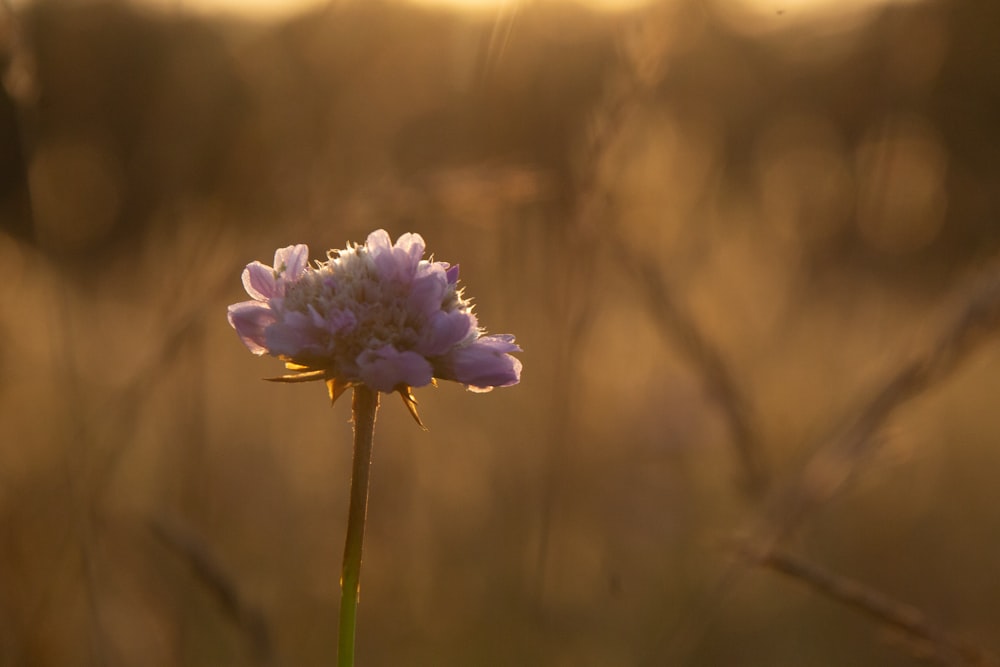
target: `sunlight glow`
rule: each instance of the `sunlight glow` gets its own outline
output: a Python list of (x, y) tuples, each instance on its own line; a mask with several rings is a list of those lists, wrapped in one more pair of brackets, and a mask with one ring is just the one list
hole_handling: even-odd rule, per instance
[[(217, 14), (235, 15), (247, 18), (265, 20), (278, 20), (330, 4), (331, 0), (133, 0), (138, 4), (155, 8), (162, 11), (179, 11), (210, 15)], [(515, 11), (524, 0), (397, 0), (402, 4), (406, 4), (472, 13), (482, 12)], [(654, 0), (569, 0), (570, 4), (582, 5), (599, 11), (614, 12), (629, 11), (653, 4)], [(334, 0), (334, 4), (348, 3), (353, 0)], [(13, 0), (24, 2), (31, 0)]]
[(512, 8), (518, 4), (518, 0), (408, 0), (408, 4), (412, 4), (424, 6), (434, 6), (460, 10), (461, 11), (472, 11), (495, 10), (508, 8)]
[[(791, 28), (799, 28), (803, 23), (825, 26), (824, 31), (836, 30), (855, 25), (879, 8), (890, 4), (917, 3), (923, 0), (706, 0), (706, 5), (714, 15), (735, 29), (748, 35), (762, 35)], [(211, 16), (215, 15), (232, 16), (265, 22), (282, 20), (324, 7), (348, 5), (365, 0), (131, 0), (135, 5), (167, 13), (186, 13)], [(641, 10), (650, 6), (677, 4), (682, 0), (534, 0), (530, 3), (526, 0), (395, 0), (402, 5), (406, 4), (454, 11), (474, 13), (497, 12), (512, 13), (541, 4), (559, 4), (583, 6), (601, 12), (615, 13)], [(7, 0), (10, 7), (18, 11), (33, 4), (39, 0)]]
[(325, 0), (134, 0), (137, 4), (151, 6), (159, 10), (211, 15), (231, 15), (260, 20), (278, 20), (315, 9), (325, 4)]
[[(916, 2), (920, 0), (708, 0), (708, 4), (716, 15), (740, 31), (750, 34), (761, 34), (806, 22), (828, 20), (854, 19), (867, 15), (870, 11), (891, 3)], [(279, 20), (328, 5), (350, 4), (361, 0), (133, 0), (137, 5), (149, 7), (160, 11), (191, 13), (206, 15), (228, 15), (264, 21)], [(402, 4), (407, 4), (473, 13), (479, 12), (516, 11), (522, 5), (526, 8), (539, 2), (575, 4), (604, 12), (624, 12), (638, 10), (650, 5), (673, 3), (677, 0), (538, 0), (529, 4), (522, 0), (396, 0)], [(15, 7), (31, 4), (35, 0), (9, 0)]]
[[(462, 11), (477, 11), (515, 9), (523, 0), (404, 0), (410, 4), (425, 6), (438, 7)], [(654, 4), (655, 0), (574, 0), (572, 4), (576, 4), (600, 11), (619, 12), (637, 9), (647, 5)]]
[(837, 31), (854, 27), (880, 8), (892, 4), (914, 3), (920, 0), (710, 0), (714, 13), (728, 25), (740, 32), (750, 35), (760, 35), (800, 27), (805, 23), (818, 28), (822, 26), (822, 32)]

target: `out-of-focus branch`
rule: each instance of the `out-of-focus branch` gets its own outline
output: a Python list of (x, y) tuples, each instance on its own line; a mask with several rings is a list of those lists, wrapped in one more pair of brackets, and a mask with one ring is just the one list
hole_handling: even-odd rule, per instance
[[(664, 333), (695, 368), (705, 385), (708, 392), (723, 412), (730, 431), (740, 468), (744, 489), (752, 495), (759, 495), (766, 487), (768, 477), (761, 446), (751, 419), (751, 410), (717, 347), (701, 332), (691, 315), (684, 310), (676, 298), (657, 264), (651, 259), (631, 253), (627, 264), (633, 269), (633, 277), (649, 305), (650, 312)], [(622, 252), (627, 252), (622, 244)]]
[[(868, 401), (827, 438), (823, 439), (799, 473), (773, 492), (757, 523), (741, 533), (742, 539), (753, 545), (758, 559), (777, 551), (779, 545), (808, 519), (812, 512), (844, 489), (859, 470), (863, 462), (879, 445), (878, 432), (901, 406), (952, 375), (971, 354), (1000, 330), (1000, 264), (995, 264), (968, 287), (958, 292), (956, 311), (932, 345), (899, 368)], [(688, 615), (670, 639), (670, 651), (675, 657), (684, 655), (698, 642), (706, 627), (706, 618), (729, 593), (746, 570), (748, 562), (736, 562), (722, 574), (700, 610)], [(995, 664), (995, 659), (983, 653), (984, 659), (970, 664)]]
[(171, 522), (161, 519), (154, 519), (150, 524), (150, 528), (157, 539), (185, 562), (197, 581), (211, 596), (225, 615), (245, 636), (258, 663), (264, 666), (273, 664), (273, 651), (266, 621), (262, 613), (246, 601), (239, 591), (236, 583), (225, 569), (209, 551), (204, 543), (188, 531)]
[(826, 502), (846, 486), (858, 471), (862, 462), (877, 448), (879, 431), (897, 409), (935, 385), (950, 377), (981, 344), (1000, 330), (1000, 267), (995, 266), (960, 294), (958, 309), (936, 340), (928, 349), (900, 367), (861, 409), (830, 437), (823, 441), (797, 476), (776, 493), (764, 520), (764, 526), (757, 536), (775, 545), (801, 524), (814, 509)]
[[(635, 111), (649, 88), (634, 76), (626, 76), (627, 86), (607, 86), (605, 97), (592, 116), (580, 161), (581, 167), (573, 184), (572, 198), (558, 245), (564, 252), (561, 274), (551, 279), (553, 293), (558, 295), (552, 310), (561, 328), (560, 343), (554, 356), (553, 375), (565, 386), (574, 386), (580, 370), (578, 360), (598, 307), (596, 295), (592, 250), (601, 247), (601, 240), (610, 226), (608, 206), (609, 195), (607, 185), (601, 182), (600, 174), (612, 148), (626, 126), (629, 114)], [(569, 392), (558, 392), (551, 407), (549, 443), (546, 454), (537, 561), (536, 599), (541, 601), (547, 577), (552, 518), (561, 491), (565, 452), (572, 435), (572, 404)], [(628, 74), (632, 74), (627, 62), (623, 64)]]
[(775, 548), (759, 549), (748, 543), (737, 546), (740, 555), (750, 562), (795, 579), (822, 595), (866, 615), (903, 634), (913, 648), (920, 649), (921, 656), (946, 665), (960, 664), (983, 666), (1000, 666), (997, 657), (932, 623), (920, 609), (900, 601), (855, 580), (835, 573), (792, 553)]
[[(597, 247), (604, 247), (616, 257), (624, 257), (628, 260), (614, 262), (632, 270), (629, 278), (635, 281), (664, 337), (671, 341), (699, 375), (707, 392), (720, 408), (728, 426), (738, 462), (740, 482), (744, 491), (752, 497), (760, 496), (767, 487), (768, 477), (761, 444), (752, 423), (750, 407), (718, 348), (705, 336), (690, 313), (683, 308), (656, 260), (631, 249), (614, 224), (601, 225), (601, 240)], [(621, 75), (610, 82), (603, 114), (597, 116), (591, 141), (594, 166), (604, 159), (634, 115), (650, 104), (669, 65), (675, 19), (672, 8), (655, 6), (647, 12), (639, 13), (631, 25), (619, 35), (622, 70)], [(588, 176), (596, 181), (599, 172), (595, 169)], [(585, 181), (587, 188), (594, 188), (596, 184)]]
[[(806, 521), (813, 511), (845, 488), (857, 473), (862, 463), (879, 445), (878, 432), (900, 407), (951, 376), (971, 354), (1000, 330), (1000, 266), (996, 265), (959, 293), (957, 310), (932, 345), (899, 368), (866, 403), (831, 436), (823, 441), (798, 475), (776, 493), (757, 530), (750, 532), (759, 563), (808, 582), (816, 589), (847, 604), (860, 608), (933, 647), (945, 647), (965, 664), (996, 665), (996, 658), (974, 647), (970, 647), (929, 625), (919, 612), (854, 583), (825, 572), (778, 550), (778, 545)], [(730, 581), (735, 573), (729, 572), (726, 579)]]

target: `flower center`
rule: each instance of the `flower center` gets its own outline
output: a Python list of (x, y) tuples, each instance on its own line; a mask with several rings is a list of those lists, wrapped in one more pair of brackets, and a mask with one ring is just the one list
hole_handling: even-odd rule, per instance
[[(374, 350), (390, 344), (398, 351), (414, 349), (419, 343), (419, 337), (428, 314), (412, 307), (410, 301), (415, 279), (414, 275), (382, 276), (371, 255), (363, 245), (344, 250), (330, 252), (327, 260), (309, 269), (296, 281), (288, 285), (281, 308), (286, 312), (297, 312), (307, 316), (326, 341), (327, 353), (333, 355), (339, 363), (351, 363), (365, 350)], [(440, 301), (435, 307), (447, 311), (468, 308), (453, 284), (448, 284)], [(430, 262), (420, 261), (417, 271), (428, 266)]]

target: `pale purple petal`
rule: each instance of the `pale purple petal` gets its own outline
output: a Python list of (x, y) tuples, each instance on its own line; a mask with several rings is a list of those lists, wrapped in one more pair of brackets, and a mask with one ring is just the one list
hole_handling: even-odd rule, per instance
[(275, 315), (269, 307), (257, 301), (248, 301), (230, 305), (228, 309), (227, 318), (248, 349), (256, 355), (262, 355), (269, 352), (266, 342), (265, 330), (276, 321)]
[(523, 350), (515, 343), (515, 336), (510, 334), (493, 334), (480, 337), (476, 342), (476, 344), (503, 352), (519, 352)]
[(415, 274), (419, 263), (424, 251), (423, 239), (417, 234), (403, 234), (394, 247), (388, 234), (383, 230), (377, 230), (369, 235), (366, 245), (381, 279), (388, 281), (409, 282)]
[(274, 263), (274, 271), (280, 275), (287, 282), (295, 282), (300, 278), (305, 271), (308, 264), (308, 246), (304, 244), (299, 244), (279, 249), (275, 252)]
[(272, 267), (267, 266), (258, 261), (254, 261), (246, 266), (242, 275), (242, 280), (247, 293), (253, 298), (259, 301), (264, 301), (276, 295), (276, 288), (274, 274)]
[(413, 281), (407, 301), (407, 305), (412, 313), (429, 316), (440, 311), (443, 298), (448, 288), (446, 273), (440, 268), (432, 264), (421, 268)]
[(477, 321), (472, 313), (464, 311), (453, 311), (447, 312), (439, 310), (432, 315), (426, 323), (424, 330), (424, 337), (416, 350), (429, 357), (442, 355), (454, 346), (462, 342), (476, 333)]
[(494, 387), (505, 387), (519, 383), (522, 366), (521, 361), (507, 353), (521, 350), (514, 342), (514, 337), (510, 335), (482, 336), (472, 343), (452, 350), (443, 359), (443, 378), (457, 381), (467, 385), (473, 390), (489, 390)]
[(396, 259), (388, 234), (381, 229), (368, 236), (368, 245), (372, 258), (380, 278), (386, 281), (397, 281), (400, 271), (400, 267)]
[(374, 255), (391, 249), (393, 244), (389, 235), (384, 229), (379, 229), (370, 233), (367, 238), (365, 244), (369, 251)]
[(425, 243), (423, 238), (419, 234), (413, 233), (405, 233), (396, 240), (395, 248), (399, 251), (406, 257), (411, 265), (415, 267), (421, 259), (425, 251)]
[(412, 351), (400, 352), (388, 345), (376, 350), (367, 350), (361, 353), (356, 360), (362, 381), (367, 385), (379, 391), (390, 392), (403, 385), (417, 387), (429, 384), (433, 376), (432, 365), (421, 355)]
[(287, 312), (281, 321), (276, 322), (266, 329), (265, 336), (266, 346), (271, 355), (277, 356), (282, 355), (292, 358), (306, 354), (315, 355), (324, 353), (328, 345), (322, 329), (314, 325), (310, 316), (306, 314), (297, 312)]
[(440, 263), (447, 268), (446, 273), (447, 281), (449, 285), (455, 285), (459, 278), (459, 265), (457, 264), (449, 266), (445, 263)]
[(327, 316), (324, 323), (324, 328), (332, 334), (350, 333), (357, 326), (357, 319), (354, 313), (349, 310), (332, 310)]

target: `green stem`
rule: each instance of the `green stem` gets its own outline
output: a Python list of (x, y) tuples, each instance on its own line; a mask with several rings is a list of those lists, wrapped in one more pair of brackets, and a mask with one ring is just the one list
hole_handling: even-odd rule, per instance
[(356, 385), (353, 393), (354, 450), (349, 515), (341, 578), (341, 599), (338, 644), (338, 667), (354, 667), (355, 634), (365, 522), (366, 518), (374, 426), (379, 403), (378, 392), (363, 385)]

